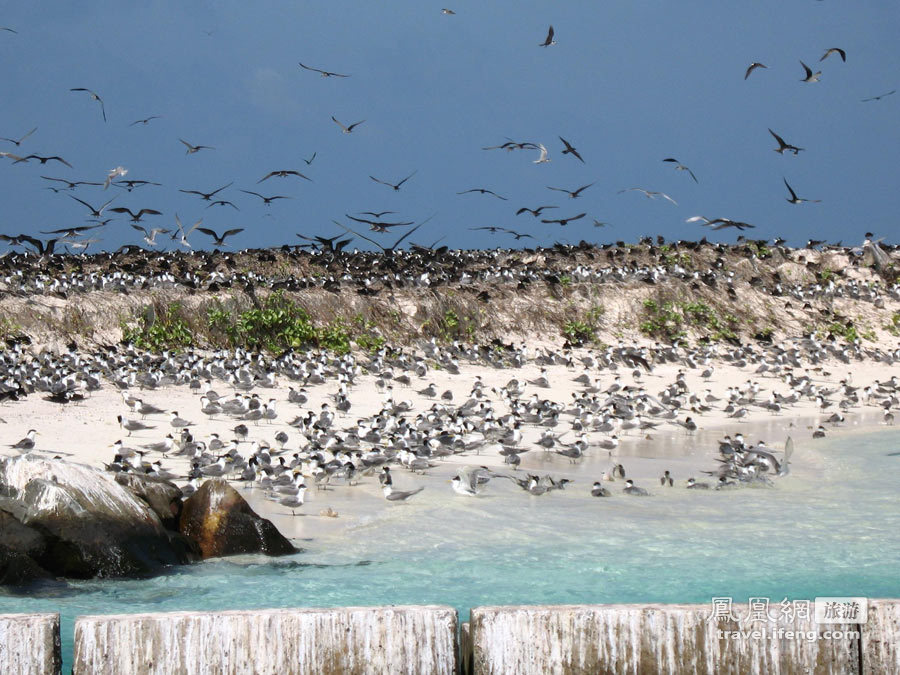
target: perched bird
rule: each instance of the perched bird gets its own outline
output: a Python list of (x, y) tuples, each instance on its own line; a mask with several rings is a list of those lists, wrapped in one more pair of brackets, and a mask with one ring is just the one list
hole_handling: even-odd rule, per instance
[(648, 496), (649, 494), (645, 489), (635, 486), (632, 480), (629, 479), (625, 481), (625, 486), (622, 491), (626, 494), (636, 496)]
[(673, 479), (670, 474), (670, 470), (665, 470), (664, 475), (660, 477), (660, 485), (666, 487), (664, 486), (672, 487), (674, 483)]
[(25, 450), (32, 450), (35, 446), (35, 437), (38, 433), (35, 429), (30, 429), (23, 438), (16, 443), (9, 446), (14, 449)]
[(602, 486), (602, 483), (596, 480), (593, 484), (591, 491), (591, 496), (596, 497), (607, 497), (611, 496), (611, 492)]

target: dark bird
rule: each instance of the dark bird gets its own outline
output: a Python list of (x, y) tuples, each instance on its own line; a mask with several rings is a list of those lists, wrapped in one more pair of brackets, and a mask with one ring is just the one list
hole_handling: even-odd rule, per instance
[(67, 195), (71, 198), (87, 207), (91, 212), (91, 216), (98, 219), (102, 217), (102, 213), (110, 203), (116, 199), (116, 197), (114, 197), (103, 204), (99, 208), (95, 208), (88, 203), (72, 195)]
[(489, 194), (494, 196), (506, 202), (507, 198), (503, 197), (488, 189), (480, 188), (473, 188), (461, 192), (457, 192), (458, 196), (459, 195), (470, 193), (474, 193)]
[(564, 143), (565, 148), (562, 152), (562, 154), (571, 154), (577, 158), (584, 163), (583, 159), (576, 149), (565, 139), (559, 135), (559, 139)]
[(566, 218), (556, 219), (541, 219), (541, 223), (554, 224), (558, 224), (565, 227), (569, 222), (583, 218), (587, 213), (580, 213), (578, 215)]
[(769, 133), (774, 137), (779, 146), (779, 147), (773, 150), (782, 155), (786, 150), (796, 155), (804, 149), (785, 142), (780, 136), (770, 129), (768, 129)]
[(316, 158), (317, 152), (314, 151), (312, 155), (309, 159), (305, 159), (303, 160), (308, 166), (311, 165), (315, 158)]
[(47, 163), (48, 161), (55, 160), (73, 169), (72, 165), (62, 158), (58, 156), (40, 156), (35, 154), (31, 154), (18, 159), (13, 163), (26, 162), (30, 159), (37, 159), (42, 165)]
[(403, 184), (418, 172), (415, 171), (397, 183), (393, 184), (382, 180), (370, 175), (370, 179), (376, 182), (392, 188), (393, 190), (398, 191)]
[(211, 201), (212, 197), (223, 190), (229, 187), (233, 184), (233, 181), (228, 184), (221, 187), (211, 192), (207, 193), (201, 192), (203, 191), (191, 190), (179, 189), (179, 192), (190, 194), (194, 194), (200, 196), (203, 200), (207, 201)]
[(227, 230), (220, 235), (209, 228), (197, 227), (197, 231), (204, 233), (214, 238), (214, 247), (225, 246), (225, 239), (228, 237), (242, 232), (245, 228), (236, 228)]
[(293, 175), (297, 176), (311, 182), (311, 179), (299, 172), (295, 170), (279, 170), (271, 172), (256, 182), (258, 184), (274, 176), (281, 177), (287, 177)]
[(126, 207), (117, 207), (109, 209), (109, 210), (116, 213), (126, 213), (130, 215), (133, 223), (141, 222), (140, 221), (143, 215), (163, 215), (158, 211), (153, 209), (143, 208), (139, 211), (136, 214)]
[(215, 200), (210, 203), (206, 208), (210, 208), (214, 206), (229, 206), (236, 210), (240, 210), (233, 202), (226, 200)]
[(48, 254), (52, 254), (59, 239), (57, 238), (50, 239), (45, 242), (25, 234), (21, 234), (12, 236), (0, 234), (0, 241), (6, 241), (12, 246), (20, 246), (27, 243), (34, 247), (37, 252), (41, 255)]
[(43, 234), (62, 234), (66, 237), (70, 237), (77, 236), (89, 230), (105, 226), (106, 222), (91, 225), (76, 226), (50, 231), (39, 231)]
[(897, 90), (891, 90), (891, 91), (875, 96), (867, 98), (861, 100), (861, 102), (867, 102), (880, 100), (885, 97), (894, 94)]
[(104, 122), (108, 121), (107, 120), (105, 112), (105, 107), (103, 101), (100, 96), (91, 90), (84, 88), (78, 87), (80, 88), (71, 88), (70, 91), (78, 91), (87, 92), (93, 100), (97, 101), (101, 107), (101, 111)]
[(594, 183), (592, 183), (582, 186), (573, 191), (564, 188), (560, 188), (548, 186), (547, 189), (557, 191), (564, 192), (568, 194), (570, 198), (577, 198), (581, 192), (592, 186)]
[(507, 232), (509, 231), (505, 228), (497, 226), (480, 226), (478, 227), (470, 227), (469, 230), (476, 231), (488, 231), (493, 234), (503, 232)]
[(17, 31), (11, 28), (3, 26), (0, 26), (0, 30), (10, 32), (17, 35)]
[(23, 136), (18, 139), (6, 138), (4, 137), (0, 139), (1, 140), (13, 143), (17, 147), (26, 139), (34, 133), (38, 129), (35, 127), (32, 129)]
[(348, 134), (352, 132), (354, 128), (361, 124), (365, 122), (365, 119), (346, 126), (340, 122), (333, 116), (330, 118), (342, 129), (343, 133)]
[(748, 78), (752, 71), (758, 68), (762, 68), (766, 69), (768, 67), (761, 63), (757, 62), (752, 62), (746, 70), (744, 78), (745, 80)]
[(291, 197), (278, 195), (266, 197), (258, 193), (253, 191), (249, 191), (241, 189), (240, 191), (249, 194), (256, 196), (261, 199), (262, 199), (264, 204), (268, 206), (274, 201), (280, 199), (291, 199)]
[(388, 214), (393, 214), (397, 212), (392, 211), (388, 211), (374, 212), (368, 211), (366, 212), (360, 212), (360, 215), (369, 215), (375, 218), (380, 218)]
[(521, 208), (516, 211), (516, 215), (520, 215), (526, 212), (531, 213), (535, 217), (539, 217), (542, 213), (543, 210), (549, 209), (560, 208), (557, 206), (548, 205), (544, 205), (533, 209), (526, 207)]
[(545, 47), (550, 46), (556, 44), (556, 40), (553, 40), (554, 34), (554, 30), (552, 25), (550, 25), (548, 31), (547, 35), (545, 39), (539, 46)]
[(144, 180), (128, 179), (114, 181), (112, 184), (118, 187), (125, 189), (129, 192), (136, 188), (149, 185), (156, 186), (160, 186), (161, 184), (154, 182)]
[[(352, 237), (345, 239), (339, 239), (340, 235), (329, 238), (318, 236), (311, 238), (296, 232), (296, 236), (307, 241), (314, 242), (311, 244), (304, 244), (299, 246), (304, 247), (308, 247), (332, 253), (340, 253), (342, 249), (352, 241)], [(341, 226), (346, 230), (348, 228)]]
[(147, 125), (151, 120), (161, 118), (161, 115), (153, 115), (147, 118), (137, 120), (128, 125), (133, 126), (139, 124)]
[(393, 223), (388, 223), (359, 218), (345, 214), (346, 217), (354, 221), (370, 225), (372, 231), (387, 232), (391, 227), (395, 227), (412, 225), (414, 221)]
[(811, 83), (814, 82), (818, 82), (821, 75), (821, 71), (814, 73), (812, 71), (806, 64), (801, 61), (800, 62), (805, 71), (805, 77), (800, 80), (803, 82)]
[(822, 201), (819, 199), (814, 200), (799, 198), (791, 187), (787, 182), (785, 177), (784, 182), (790, 194), (790, 198), (785, 199), (790, 203), (795, 204), (799, 204), (805, 202), (810, 202), (817, 203)]
[(820, 59), (820, 62), (825, 60), (829, 56), (834, 53), (839, 54), (843, 62), (846, 62), (846, 53), (843, 49), (839, 48), (830, 48), (825, 51), (823, 55)]
[(298, 62), (301, 68), (311, 71), (320, 73), (324, 77), (340, 77), (345, 78), (351, 75), (336, 73), (337, 72), (327, 71), (307, 66), (300, 62)]
[(187, 148), (186, 154), (192, 154), (197, 152), (202, 149), (216, 149), (212, 146), (198, 145), (194, 145), (180, 138), (179, 137), (179, 141), (183, 143)]
[(666, 158), (661, 161), (666, 162), (673, 163), (676, 165), (675, 168), (676, 170), (687, 171), (689, 175), (693, 178), (695, 182), (699, 182), (693, 172), (686, 166), (680, 163), (677, 159), (673, 158)]
[(46, 180), (65, 183), (67, 185), (67, 189), (73, 190), (80, 185), (97, 186), (103, 185), (101, 183), (80, 181), (70, 181), (65, 179), (43, 176), (42, 174), (41, 178)]

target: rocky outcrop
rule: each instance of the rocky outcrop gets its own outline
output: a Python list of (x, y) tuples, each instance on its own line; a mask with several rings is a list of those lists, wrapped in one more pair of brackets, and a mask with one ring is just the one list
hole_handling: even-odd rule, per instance
[(131, 473), (121, 472), (114, 475), (116, 482), (124, 487), (147, 504), (157, 515), (167, 529), (178, 530), (178, 519), (180, 515), (182, 503), (182, 491), (174, 484), (167, 480)]
[(270, 555), (280, 555), (294, 553), (298, 551), (275, 527), (270, 521), (257, 515), (242, 496), (223, 479), (213, 479), (206, 482), (188, 499), (184, 502), (180, 519), (180, 531), (197, 542), (204, 559), (214, 557), (245, 553), (262, 553)]

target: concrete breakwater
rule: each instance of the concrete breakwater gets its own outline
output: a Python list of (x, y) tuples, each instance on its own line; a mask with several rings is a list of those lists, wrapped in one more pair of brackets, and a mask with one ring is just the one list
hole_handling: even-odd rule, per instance
[[(870, 600), (865, 623), (816, 623), (812, 617), (779, 615), (760, 625), (711, 617), (711, 605), (592, 605), (481, 607), (472, 609), (471, 621), (458, 628), (456, 609), (444, 606), (397, 606), (84, 616), (75, 621), (73, 673), (524, 673), (858, 673), (900, 673), (900, 600)], [(59, 618), (55, 614), (0, 615), (0, 673), (60, 673)]]

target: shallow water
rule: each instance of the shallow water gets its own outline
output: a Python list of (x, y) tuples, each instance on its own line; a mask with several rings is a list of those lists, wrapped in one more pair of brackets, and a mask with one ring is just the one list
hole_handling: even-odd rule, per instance
[(0, 612), (61, 612), (64, 660), (70, 662), (74, 617), (87, 614), (321, 606), (440, 603), (456, 607), (465, 621), (472, 606), (494, 604), (653, 602), (709, 602), (712, 596), (730, 596), (740, 603), (755, 595), (773, 600), (826, 596), (900, 597), (896, 561), (900, 559), (900, 506), (896, 485), (900, 461), (900, 432), (880, 431), (798, 443), (790, 476), (777, 481), (774, 487), (704, 492), (662, 488), (649, 480), (637, 481), (654, 493), (649, 499), (621, 495), (622, 482), (609, 484), (615, 496), (604, 500), (587, 497), (585, 482), (539, 497), (528, 496), (510, 482), (494, 479), (484, 497), (455, 497), (442, 479), (409, 503), (379, 507), (339, 532), (299, 542), (307, 551), (283, 559), (245, 557), (201, 563), (150, 580), (72, 582), (67, 590), (39, 592), (24, 596), (0, 595)]

